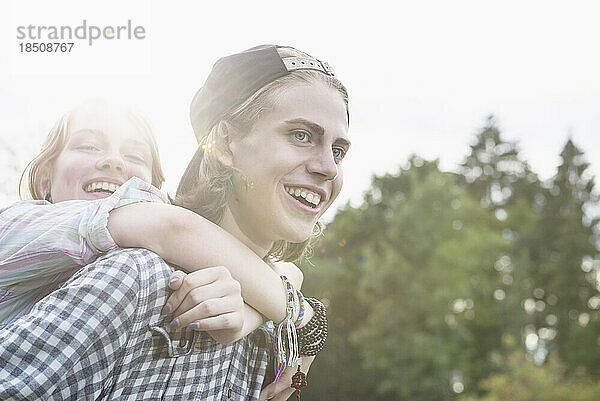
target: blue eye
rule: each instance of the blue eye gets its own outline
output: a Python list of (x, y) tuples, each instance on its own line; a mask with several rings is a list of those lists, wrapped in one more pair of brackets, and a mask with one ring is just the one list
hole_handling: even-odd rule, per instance
[(336, 147), (332, 149), (333, 151), (333, 155), (336, 161), (339, 162), (343, 159), (346, 153), (345, 149), (337, 147)]
[(295, 131), (293, 131), (294, 138), (300, 142), (307, 142), (309, 138), (309, 134), (305, 131), (299, 130)]

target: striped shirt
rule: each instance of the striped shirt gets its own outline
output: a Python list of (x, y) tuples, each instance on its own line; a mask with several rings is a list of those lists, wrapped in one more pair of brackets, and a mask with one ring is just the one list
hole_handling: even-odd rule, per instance
[(31, 310), (34, 304), (66, 282), (79, 268), (92, 262), (101, 254), (118, 248), (107, 229), (108, 214), (112, 209), (136, 202), (161, 202), (168, 203), (168, 199), (156, 188), (134, 176), (120, 187), (109, 197), (92, 201), (82, 200), (65, 201), (53, 204), (42, 200), (34, 200), (20, 201), (0, 211), (0, 328)]

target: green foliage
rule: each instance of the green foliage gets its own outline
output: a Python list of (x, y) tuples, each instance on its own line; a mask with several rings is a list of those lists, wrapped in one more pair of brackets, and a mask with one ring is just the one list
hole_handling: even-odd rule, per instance
[[(555, 348), (571, 372), (581, 366), (591, 371), (596, 376), (600, 375), (600, 353), (588, 351), (597, 348), (600, 331), (600, 317), (596, 307), (590, 307), (590, 299), (597, 295), (597, 276), (598, 266), (594, 267), (592, 262), (597, 253), (595, 245), (594, 221), (588, 219), (584, 212), (585, 206), (591, 203), (597, 204), (597, 199), (593, 192), (593, 179), (587, 175), (588, 163), (583, 159), (583, 154), (569, 139), (561, 153), (562, 163), (549, 185), (549, 192), (546, 204), (541, 214), (539, 234), (541, 238), (539, 253), (539, 269), (535, 277), (543, 286), (546, 294), (554, 296), (555, 302), (549, 303), (546, 312), (557, 317), (556, 328), (559, 334), (554, 342)], [(590, 263), (590, 270), (585, 272), (584, 260)]]
[[(420, 399), (439, 400), (450, 399), (448, 384), (454, 371), (468, 377), (476, 377), (486, 369), (478, 361), (478, 352), (484, 352), (498, 342), (498, 322), (495, 311), (499, 307), (493, 296), (497, 279), (493, 264), (502, 253), (506, 242), (495, 229), (496, 221), (458, 185), (455, 175), (439, 172), (436, 163), (424, 163), (416, 157), (411, 160), (411, 167), (397, 174), (374, 178), (372, 191), (367, 195), (364, 206), (358, 209), (348, 208), (340, 213), (328, 229), (326, 240), (319, 244), (314, 262), (320, 269), (307, 271), (305, 283), (332, 281), (320, 288), (311, 286), (307, 291), (319, 291), (330, 303), (329, 311), (334, 320), (330, 335), (328, 352), (349, 362), (333, 383), (324, 384), (343, 399), (388, 399), (409, 400)], [(347, 367), (354, 367), (375, 380), (369, 383), (360, 382), (360, 374), (350, 374), (351, 382), (341, 387), (337, 378), (348, 373)], [(315, 375), (330, 377), (335, 368), (328, 364)], [(364, 386), (364, 398), (357, 397), (356, 386)], [(338, 320), (345, 323), (339, 327)]]
[(526, 359), (523, 353), (519, 351), (513, 351), (507, 358), (502, 359), (499, 367), (500, 371), (491, 375), (480, 382), (479, 387), (486, 393), (482, 396), (468, 395), (458, 397), (458, 401), (566, 401), (597, 401), (600, 397), (600, 382), (592, 380), (584, 374), (580, 374), (570, 377), (566, 377), (566, 367), (556, 357), (550, 356), (542, 366), (537, 366), (531, 361)]
[(328, 307), (330, 326), (328, 344), (311, 369), (309, 387), (302, 392), (307, 399), (332, 400), (456, 400), (466, 401), (519, 400), (599, 400), (600, 354), (597, 350), (600, 333), (600, 297), (597, 290), (600, 269), (594, 229), (597, 221), (585, 214), (585, 207), (598, 204), (582, 153), (569, 141), (561, 155), (563, 162), (552, 182), (542, 183), (519, 156), (517, 145), (503, 140), (491, 117), (456, 175), (439, 171), (437, 161), (427, 162), (414, 155), (399, 173), (373, 177), (372, 186), (360, 207), (347, 206), (339, 212), (315, 248), (314, 266), (306, 265), (304, 292), (323, 299)]

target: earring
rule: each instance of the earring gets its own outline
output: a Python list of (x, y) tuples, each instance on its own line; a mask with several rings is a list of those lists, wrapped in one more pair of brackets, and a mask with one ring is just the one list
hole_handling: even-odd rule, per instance
[(200, 141), (200, 145), (203, 151), (208, 154), (212, 152), (214, 147), (215, 147), (216, 141), (214, 140), (208, 141), (208, 136), (204, 136)]
[(239, 175), (240, 180), (244, 183), (246, 191), (254, 189), (254, 182), (246, 175), (240, 170), (237, 168), (233, 168), (233, 171)]
[(240, 172), (241, 179), (243, 180), (245, 184), (245, 188), (247, 191), (250, 190), (254, 189), (254, 182), (251, 180), (244, 174)]

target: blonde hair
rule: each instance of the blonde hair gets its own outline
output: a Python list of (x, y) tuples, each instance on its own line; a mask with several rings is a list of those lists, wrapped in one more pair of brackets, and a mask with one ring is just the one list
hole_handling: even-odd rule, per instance
[[(51, 185), (50, 179), (53, 164), (55, 160), (62, 151), (67, 143), (69, 138), (69, 120), (74, 109), (69, 112), (61, 116), (49, 133), (44, 143), (40, 152), (25, 168), (19, 181), (19, 196), (23, 199), (22, 188), (23, 182), (26, 175), (30, 196), (36, 200), (50, 200), (49, 196)], [(124, 108), (124, 110), (140, 124), (142, 134), (150, 148), (152, 163), (152, 185), (160, 189), (165, 179), (162, 169), (157, 145), (154, 133), (145, 116), (138, 111), (132, 108)]]
[[(231, 126), (243, 132), (249, 132), (260, 118), (263, 112), (274, 108), (277, 102), (277, 97), (283, 94), (284, 90), (293, 86), (323, 84), (339, 92), (348, 108), (348, 97), (347, 90), (337, 78), (312, 70), (296, 70), (267, 84), (258, 90), (241, 104), (222, 118), (204, 135), (200, 145), (204, 150), (197, 175), (192, 181), (194, 185), (186, 187), (180, 187), (173, 203), (198, 213), (216, 224), (220, 224), (229, 199), (234, 190), (233, 181), (234, 174), (240, 174), (243, 181), (248, 179), (242, 173), (224, 161), (224, 156), (230, 153), (223, 142), (224, 130)], [(302, 257), (309, 258), (312, 251), (310, 244), (313, 239), (321, 235), (324, 225), (319, 221), (315, 226), (311, 235), (307, 240), (297, 243), (280, 240), (274, 243), (267, 256), (275, 260), (294, 261)], [(292, 48), (278, 48), (279, 56), (284, 57), (300, 56), (313, 58), (307, 54)], [(189, 171), (186, 171), (180, 182), (186, 182)]]

